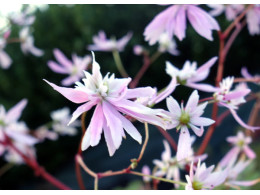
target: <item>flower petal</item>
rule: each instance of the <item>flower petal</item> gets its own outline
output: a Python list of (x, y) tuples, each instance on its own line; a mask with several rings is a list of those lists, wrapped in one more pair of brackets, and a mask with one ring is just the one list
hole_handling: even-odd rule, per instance
[(8, 123), (17, 121), (20, 117), (22, 113), (23, 110), (27, 104), (28, 100), (27, 102), (27, 99), (23, 99), (9, 110), (6, 115), (6, 122)]
[(180, 161), (188, 157), (189, 155), (189, 153), (191, 149), (191, 141), (189, 132), (186, 126), (183, 126), (181, 129), (181, 130), (178, 142), (177, 150), (177, 154), (176, 154), (178, 162), (179, 161)]

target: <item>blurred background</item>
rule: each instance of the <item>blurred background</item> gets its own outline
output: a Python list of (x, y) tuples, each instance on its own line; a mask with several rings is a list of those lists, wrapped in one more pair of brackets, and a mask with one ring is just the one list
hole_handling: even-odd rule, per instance
[[(150, 47), (144, 40), (143, 32), (145, 28), (155, 15), (164, 10), (165, 6), (151, 5), (46, 5), (42, 6), (34, 6), (36, 19), (33, 25), (33, 34), (35, 41), (35, 45), (46, 53), (41, 57), (36, 57), (32, 55), (25, 55), (21, 52), (19, 43), (7, 45), (5, 50), (14, 61), (9, 69), (0, 69), (0, 104), (4, 105), (7, 110), (24, 98), (28, 98), (28, 104), (23, 113), (21, 120), (25, 121), (30, 129), (34, 129), (51, 120), (49, 112), (68, 106), (73, 112), (78, 106), (67, 100), (43, 81), (44, 78), (58, 85), (65, 76), (52, 72), (47, 65), (47, 61), (54, 60), (53, 49), (58, 48), (70, 59), (72, 53), (83, 56), (90, 53), (85, 47), (93, 43), (92, 38), (100, 30), (104, 30), (108, 37), (115, 36), (119, 39), (129, 31), (133, 32), (133, 36), (124, 51), (120, 53), (124, 65), (130, 76), (134, 77), (144, 62), (142, 57), (134, 55), (133, 50), (134, 45), (138, 44), (142, 45), (152, 53), (157, 51), (158, 45)], [(209, 41), (197, 34), (189, 23), (187, 30), (186, 38), (181, 42), (176, 40), (180, 55), (176, 56), (166, 53), (160, 56), (152, 65), (140, 82), (138, 86), (150, 86), (162, 89), (169, 83), (170, 78), (165, 72), (165, 61), (169, 61), (180, 69), (186, 60), (197, 61), (199, 66), (214, 56), (218, 55), (218, 41), (217, 32), (214, 30), (214, 41)], [(73, 189), (78, 189), (75, 171), (75, 163), (74, 158), (81, 138), (81, 131), (79, 127), (77, 136), (60, 136), (59, 141), (46, 141), (36, 145), (37, 157), (40, 164), (56, 177)], [(241, 77), (240, 70), (245, 65), (253, 75), (260, 73), (260, 36), (250, 36), (246, 27), (245, 27), (232, 46), (225, 64), (224, 76), (232, 76)], [(99, 145), (83, 152), (84, 160), (89, 167), (97, 172), (122, 169), (129, 165), (129, 160), (138, 156), (141, 146), (127, 135), (120, 148), (113, 157), (109, 157), (106, 145), (103, 136)], [(32, 170), (24, 165), (14, 167), (0, 177), (0, 189), (56, 189), (40, 178), (35, 177)], [(225, 137), (236, 134), (239, 127), (230, 114), (216, 130), (206, 151), (210, 157), (205, 161), (207, 165), (216, 164), (230, 148), (229, 144), (225, 141)], [(163, 137), (157, 129), (150, 125), (150, 138), (143, 159), (137, 168), (139, 172), (145, 163), (151, 168), (153, 167), (152, 160), (161, 158), (161, 154), (164, 149), (163, 144)], [(137, 189), (142, 187), (142, 177), (128, 175), (122, 175), (100, 179), (99, 189)], [(110, 52), (95, 52), (96, 60), (100, 65), (103, 76), (108, 72), (116, 73), (116, 77), (120, 77)], [(260, 165), (258, 157), (245, 173), (243, 179), (252, 179), (260, 177)], [(172, 95), (178, 100), (186, 101), (193, 90), (182, 86), (176, 89)], [(241, 106), (238, 113), (244, 121), (247, 121), (255, 101), (251, 101)], [(83, 178), (87, 189), (93, 189), (93, 179), (82, 171)], [(260, 155), (259, 133), (255, 133), (252, 148)], [(214, 65), (208, 78), (205, 82), (214, 84), (217, 69), (217, 65)], [(229, 25), (224, 15), (216, 18), (223, 30)], [(11, 36), (18, 36), (19, 28), (12, 24)], [(136, 122), (135, 125), (144, 137), (144, 129), (142, 123)], [(160, 183), (159, 189), (170, 189), (174, 187), (170, 184)], [(175, 130), (169, 130), (170, 135), (177, 141), (178, 135)], [(253, 91), (259, 91), (259, 85), (248, 84)], [(210, 116), (212, 107), (208, 106), (204, 116)], [(166, 103), (164, 101), (155, 107), (166, 108)], [(203, 138), (197, 138), (195, 145), (196, 149)], [(4, 159), (0, 158), (0, 167), (6, 165)], [(210, 96), (209, 94), (201, 92), (201, 98)], [(256, 185), (250, 189), (259, 189), (260, 185)], [(87, 124), (92, 114), (87, 114)], [(202, 6), (206, 10), (210, 9), (206, 6)], [(220, 109), (221, 113), (226, 109)]]

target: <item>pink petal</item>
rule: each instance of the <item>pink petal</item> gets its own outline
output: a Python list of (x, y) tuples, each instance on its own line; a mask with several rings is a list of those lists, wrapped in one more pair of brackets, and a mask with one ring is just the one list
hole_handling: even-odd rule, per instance
[(237, 158), (240, 151), (240, 148), (238, 147), (233, 147), (222, 159), (219, 164), (220, 164), (221, 167), (225, 167), (226, 166), (230, 163), (235, 161)]
[(260, 179), (255, 179), (257, 180), (245, 181), (229, 181), (229, 183), (237, 186), (252, 186), (260, 182)]
[(224, 100), (227, 101), (234, 99), (240, 98), (245, 96), (251, 92), (251, 90), (249, 89), (245, 89), (243, 90), (231, 92), (227, 94), (224, 96)]
[(203, 117), (192, 117), (190, 120), (191, 123), (197, 126), (208, 126), (214, 123), (215, 123), (215, 121), (211, 119)]
[(61, 83), (62, 83), (63, 86), (68, 86), (73, 84), (78, 81), (79, 81), (79, 77), (76, 75), (72, 76), (71, 76), (64, 78), (66, 79), (63, 79)]
[(191, 83), (189, 82), (185, 85), (187, 86), (201, 91), (208, 92), (216, 92), (217, 90), (217, 88), (208, 84), (203, 84)]
[(131, 38), (133, 34), (132, 32), (128, 32), (130, 33), (126, 33), (128, 34), (126, 35), (117, 41), (117, 48), (119, 51), (123, 51), (124, 48)]
[(126, 95), (124, 97), (127, 99), (131, 99), (141, 97), (151, 97), (156, 93), (155, 89), (154, 89), (150, 87), (141, 87), (139, 88), (131, 89), (127, 89)]
[(89, 130), (89, 128), (88, 128), (85, 133), (82, 140), (81, 146), (81, 150), (83, 151), (87, 149), (90, 145), (91, 136), (91, 132)]
[(89, 95), (84, 92), (74, 88), (70, 88), (60, 87), (52, 83), (47, 81), (48, 80), (42, 79), (46, 82), (53, 87), (53, 89), (59, 92), (60, 93), (66, 98), (71, 101), (75, 103), (81, 103), (85, 102), (89, 100)]
[(248, 157), (248, 158), (252, 159), (256, 158), (256, 154), (255, 153), (250, 147), (246, 145), (246, 147), (245, 145), (243, 149), (245, 153)]
[(197, 69), (197, 73), (199, 74), (205, 71), (207, 71), (214, 65), (218, 58), (219, 57), (214, 57), (212, 58), (208, 61), (202, 65)]
[(102, 129), (103, 127), (103, 123), (104, 119), (103, 112), (101, 104), (98, 104), (96, 107), (96, 108), (91, 119), (90, 125), (89, 126), (89, 130), (87, 131), (90, 131), (91, 135), (90, 145), (92, 146), (96, 146), (99, 142), (101, 138)]
[(7, 53), (2, 50), (1, 52), (0, 50), (0, 66), (4, 69), (5, 69), (9, 68), (12, 62), (12, 60), (8, 55)]
[(68, 60), (64, 54), (58, 49), (54, 49), (53, 54), (54, 52), (55, 57), (60, 64), (65, 67), (67, 67), (67, 68), (72, 66), (72, 62)]
[(172, 155), (171, 157), (171, 151), (170, 146), (166, 140), (163, 140), (163, 142), (165, 150), (162, 154), (162, 157), (161, 157), (163, 161), (167, 161), (171, 159)]
[(184, 39), (182, 38), (185, 38), (186, 25), (186, 10), (185, 6), (180, 6), (180, 7), (176, 15), (175, 21), (175, 25), (171, 27), (174, 28), (174, 32), (176, 36), (177, 36), (180, 41)]
[(107, 126), (106, 120), (104, 120), (104, 124), (103, 126), (105, 139), (106, 141), (110, 157), (111, 155), (112, 157), (115, 152), (116, 148), (113, 141), (111, 133), (111, 129)]
[(6, 129), (8, 130), (5, 131), (8, 136), (13, 139), (17, 142), (32, 146), (33, 145), (34, 145), (40, 141), (34, 137), (30, 136), (31, 135), (24, 134), (17, 132)]
[(109, 103), (105, 101), (103, 101), (102, 104), (102, 106), (104, 114), (107, 124), (108, 128), (109, 127), (111, 134), (114, 145), (116, 148), (117, 150), (121, 144), (122, 140), (122, 134), (123, 128), (122, 123), (119, 118), (115, 116), (114, 112), (117, 112), (113, 106)]
[(191, 124), (189, 124), (189, 125), (196, 135), (200, 137), (203, 135), (204, 129), (202, 125), (200, 128), (199, 128)]
[(39, 57), (43, 55), (45, 53), (43, 51), (33, 46), (29, 48), (29, 50), (31, 53), (32, 54), (35, 56)]
[(241, 69), (241, 73), (243, 77), (251, 79), (249, 78), (253, 78), (254, 77), (250, 74), (249, 73), (246, 67), (244, 67)]
[(189, 155), (189, 153), (191, 149), (191, 141), (189, 132), (186, 126), (183, 126), (181, 129), (181, 130), (178, 142), (177, 151), (177, 155), (176, 153), (177, 159), (178, 161), (182, 160), (188, 157)]
[(198, 104), (199, 98), (198, 91), (196, 90), (195, 89), (189, 98), (185, 108), (186, 113), (187, 112), (189, 112), (194, 110)]
[(52, 61), (49, 61), (48, 64), (49, 68), (53, 71), (57, 73), (64, 74), (68, 74), (68, 70), (63, 67), (60, 66), (56, 63)]
[(92, 100), (80, 106), (73, 112), (72, 117), (68, 124), (69, 125), (77, 119), (82, 113), (86, 112), (92, 108), (92, 107), (98, 103), (98, 101), (96, 100)]
[(166, 101), (168, 110), (173, 114), (177, 116), (180, 116), (181, 114), (181, 109), (177, 101), (171, 96), (169, 97), (168, 97)]
[(17, 121), (20, 117), (22, 113), (23, 110), (27, 104), (28, 100), (27, 102), (27, 99), (24, 99), (22, 100), (9, 110), (6, 115), (6, 119), (8, 122), (8, 123)]

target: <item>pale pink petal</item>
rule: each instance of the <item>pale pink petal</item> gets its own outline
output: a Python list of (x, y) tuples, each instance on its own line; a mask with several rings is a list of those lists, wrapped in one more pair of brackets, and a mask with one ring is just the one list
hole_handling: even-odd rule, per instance
[(209, 175), (209, 177), (207, 177), (207, 178), (204, 182), (205, 187), (213, 188), (220, 185), (221, 184), (226, 180), (227, 176), (227, 171), (217, 171), (219, 172), (215, 172)]
[(189, 98), (187, 103), (185, 107), (185, 111), (188, 112), (189, 112), (195, 109), (198, 104), (199, 98), (198, 91), (196, 90), (195, 89)]
[(63, 67), (60, 66), (56, 63), (52, 61), (49, 61), (48, 64), (49, 68), (53, 71), (57, 73), (64, 74), (68, 74), (68, 70)]
[(243, 150), (248, 157), (248, 158), (252, 159), (256, 158), (256, 154), (250, 147), (246, 145), (247, 146), (244, 146)]
[(9, 110), (6, 115), (6, 120), (8, 123), (17, 121), (20, 117), (22, 113), (23, 110), (27, 104), (28, 100), (27, 102), (27, 99), (24, 99), (22, 100)]
[(4, 70), (5, 69), (9, 68), (12, 62), (12, 60), (8, 55), (6, 52), (2, 51), (0, 51), (0, 68), (1, 66)]
[(173, 114), (177, 116), (180, 116), (181, 114), (181, 109), (177, 101), (171, 96), (167, 98), (166, 101), (168, 110)]
[(208, 126), (214, 123), (215, 123), (215, 121), (211, 119), (203, 117), (192, 117), (190, 120), (190, 121), (193, 125), (200, 126)]
[(77, 119), (82, 113), (86, 112), (92, 108), (92, 107), (98, 103), (97, 99), (96, 101), (94, 100), (92, 100), (80, 106), (73, 112), (72, 117), (68, 124), (69, 125)]
[(154, 89), (150, 87), (138, 87), (140, 88), (131, 89), (127, 89), (127, 91), (124, 97), (124, 98), (129, 99), (131, 99), (141, 97), (151, 97), (156, 93), (155, 89)]
[(176, 77), (173, 77), (171, 81), (168, 86), (163, 90), (165, 91), (160, 92), (156, 97), (152, 99), (150, 104), (153, 103), (151, 104), (155, 103), (156, 104), (160, 102), (170, 95), (171, 95), (171, 93), (175, 90), (176, 86), (178, 86), (176, 79)]
[(238, 147), (233, 147), (222, 159), (219, 164), (220, 164), (221, 167), (223, 167), (227, 166), (230, 162), (235, 160), (235, 158), (236, 160), (240, 151), (240, 148)]
[(185, 38), (186, 26), (186, 10), (185, 6), (180, 6), (180, 7), (176, 15), (175, 21), (175, 25), (172, 26), (173, 29), (174, 27), (174, 32), (176, 36), (177, 36), (180, 41), (184, 39), (182, 38)]
[(83, 139), (81, 145), (81, 150), (83, 151), (87, 149), (90, 145), (91, 136), (91, 132), (89, 130), (89, 128), (88, 128), (85, 133), (83, 137)]
[(48, 80), (42, 79), (46, 82), (53, 87), (53, 89), (59, 92), (60, 93), (66, 98), (71, 101), (75, 103), (81, 103), (85, 102), (89, 100), (89, 95), (84, 92), (74, 88), (70, 88), (60, 87), (52, 83), (47, 81)]
[(182, 160), (188, 157), (189, 155), (189, 153), (191, 149), (191, 141), (189, 132), (186, 126), (182, 126), (184, 127), (181, 127), (180, 135), (179, 137), (177, 149), (177, 155), (176, 153), (177, 159), (178, 161)]
[(249, 78), (253, 78), (253, 77), (248, 71), (246, 67), (244, 67), (241, 69), (241, 73), (243, 77), (247, 78), (251, 79)]
[(24, 134), (10, 130), (6, 129), (6, 131), (5, 131), (8, 136), (18, 142), (21, 143), (28, 145), (34, 145), (40, 141), (34, 137), (30, 136), (31, 135)]
[(65, 67), (70, 67), (72, 66), (72, 62), (68, 60), (64, 54), (58, 49), (54, 49), (53, 54), (54, 52), (55, 57), (59, 63)]
[(101, 104), (98, 104), (96, 107), (96, 108), (91, 119), (90, 125), (89, 126), (89, 130), (91, 134), (90, 145), (92, 146), (96, 146), (99, 142), (101, 138), (102, 129), (103, 127), (103, 123), (104, 119), (103, 112)]
[(243, 90), (231, 92), (227, 94), (224, 96), (224, 100), (227, 101), (234, 99), (240, 98), (245, 96), (251, 92), (251, 90), (249, 89), (245, 89)]
[(171, 151), (170, 146), (166, 140), (163, 140), (163, 142), (165, 150), (162, 154), (162, 157), (161, 157), (163, 161), (169, 161), (171, 158)]
[(116, 148), (117, 150), (121, 144), (122, 140), (122, 135), (123, 127), (122, 123), (119, 118), (115, 116), (114, 112), (117, 112), (113, 106), (109, 103), (105, 101), (103, 101), (102, 104), (103, 111), (107, 124), (108, 128), (109, 127), (111, 134), (114, 145)]
[(71, 76), (67, 77), (61, 81), (62, 85), (64, 86), (68, 86), (74, 84), (75, 84), (75, 82), (79, 81), (79, 78), (76, 74), (75, 76)]
[(229, 183), (237, 186), (252, 186), (260, 182), (260, 179), (255, 179), (257, 180), (245, 181), (229, 181)]
[(131, 38), (133, 34), (132, 32), (128, 32), (130, 33), (126, 33), (128, 34), (126, 35), (117, 41), (117, 48), (119, 51), (123, 51), (124, 49), (124, 48)]
[(193, 125), (194, 124), (189, 124), (189, 125), (196, 135), (200, 137), (203, 135), (204, 129), (202, 126), (199, 128)]
[(208, 84), (204, 84), (192, 83), (189, 82), (185, 85), (187, 86), (201, 91), (208, 92), (216, 92), (217, 90), (217, 88)]
[(39, 57), (43, 55), (45, 53), (43, 51), (33, 46), (30, 47), (30, 52), (35, 56)]
[(104, 124), (103, 126), (105, 139), (106, 141), (110, 157), (111, 156), (113, 156), (114, 152), (115, 154), (116, 148), (113, 141), (111, 133), (111, 129), (107, 126), (106, 120), (104, 120)]

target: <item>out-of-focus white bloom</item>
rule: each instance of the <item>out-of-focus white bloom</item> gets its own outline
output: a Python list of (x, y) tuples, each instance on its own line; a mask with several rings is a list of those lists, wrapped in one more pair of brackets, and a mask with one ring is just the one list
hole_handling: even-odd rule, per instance
[(24, 54), (26, 54), (30, 53), (38, 57), (43, 55), (44, 53), (43, 51), (39, 49), (34, 46), (34, 39), (32, 35), (30, 33), (29, 27), (25, 27), (20, 31), (19, 36), (21, 40), (21, 49)]
[(250, 35), (259, 35), (260, 33), (260, 5), (256, 5), (246, 13), (246, 18), (248, 26), (248, 28)]
[(1, 66), (4, 70), (5, 69), (9, 68), (12, 62), (12, 60), (9, 56), (4, 50), (4, 49), (6, 46), (6, 40), (9, 36), (10, 35), (10, 31), (8, 31), (4, 33), (3, 37), (4, 38), (0, 37), (0, 68)]
[(25, 9), (23, 12), (17, 13), (19, 12), (13, 13), (14, 14), (10, 15), (10, 19), (12, 22), (12, 23), (22, 26), (28, 26), (33, 24), (35, 20), (35, 16), (31, 15), (29, 15), (29, 8)]
[(166, 52), (168, 52), (173, 55), (179, 55), (179, 51), (177, 49), (177, 45), (175, 41), (174, 40), (174, 39), (169, 38), (169, 37), (167, 33), (164, 33), (160, 35), (159, 39), (158, 43), (159, 41), (159, 46), (158, 50), (163, 53)]
[(259, 82), (256, 82), (256, 84), (260, 84), (260, 80), (260, 75), (258, 74), (254, 75), (254, 76), (249, 73), (246, 67), (244, 67), (241, 69), (241, 73), (244, 78), (251, 79), (258, 79), (259, 81)]
[[(149, 166), (145, 165), (144, 167), (143, 165), (142, 172), (142, 173), (146, 175), (150, 175), (151, 174), (151, 170), (150, 170)], [(150, 182), (151, 180), (151, 178), (147, 176), (143, 176), (143, 181), (146, 182)]]
[(53, 121), (52, 127), (54, 131), (55, 132), (61, 135), (68, 135), (72, 136), (76, 134), (77, 132), (77, 128), (75, 128), (80, 126), (80, 121), (77, 120), (68, 126), (67, 124), (68, 124), (71, 118), (70, 112), (69, 108), (65, 107), (66, 108), (61, 109), (51, 112), (51, 117)]
[(142, 54), (144, 51), (144, 50), (143, 46), (139, 45), (135, 45), (133, 49), (134, 54), (138, 56)]
[(45, 139), (56, 140), (58, 139), (58, 134), (55, 132), (48, 130), (48, 128), (44, 126), (40, 126), (42, 127), (37, 128), (35, 132), (34, 133), (34, 134), (39, 140), (44, 141)]

